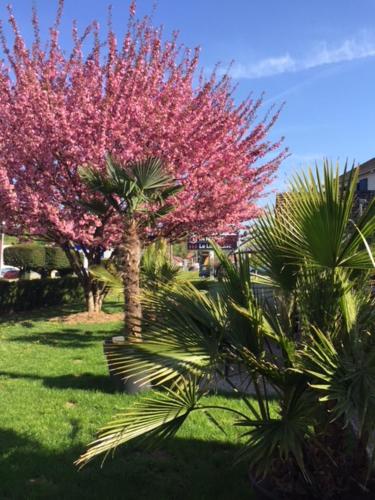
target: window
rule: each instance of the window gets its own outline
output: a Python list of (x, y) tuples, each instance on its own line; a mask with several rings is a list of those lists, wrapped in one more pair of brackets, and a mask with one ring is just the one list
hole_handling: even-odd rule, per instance
[(368, 179), (366, 178), (362, 179), (361, 178), (357, 184), (357, 191), (360, 192), (368, 191)]

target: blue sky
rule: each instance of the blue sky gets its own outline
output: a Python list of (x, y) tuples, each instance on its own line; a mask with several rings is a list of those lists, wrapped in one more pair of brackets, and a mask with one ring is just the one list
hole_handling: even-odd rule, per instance
[[(189, 46), (201, 45), (201, 64), (209, 70), (219, 61), (224, 67), (234, 60), (231, 72), (238, 86), (236, 95), (239, 100), (253, 91), (257, 95), (265, 91), (265, 107), (285, 101), (285, 107), (272, 133), (274, 139), (282, 135), (292, 154), (283, 164), (274, 188), (282, 190), (289, 176), (324, 156), (333, 160), (362, 162), (375, 156), (374, 128), (375, 122), (375, 0), (315, 0), (311, 2), (295, 0), (158, 0), (154, 22), (164, 24), (167, 32), (179, 29), (181, 41)], [(82, 27), (96, 17), (104, 27), (108, 0), (66, 0), (62, 38), (64, 45), (69, 46), (69, 26), (71, 19), (77, 18)], [(12, 0), (19, 24), (27, 39), (31, 39), (30, 13), (32, 0)], [(128, 0), (112, 0), (115, 30), (123, 33), (127, 18)], [(53, 0), (35, 0), (44, 29), (52, 21), (55, 9)], [(150, 13), (154, 0), (138, 0), (138, 14)], [(0, 18), (5, 19), (4, 1), (0, 6)]]

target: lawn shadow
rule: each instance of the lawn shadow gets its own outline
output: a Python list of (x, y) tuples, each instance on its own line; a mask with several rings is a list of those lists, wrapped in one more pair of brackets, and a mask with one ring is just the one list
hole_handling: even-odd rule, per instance
[(71, 314), (81, 312), (85, 310), (84, 304), (80, 303), (78, 304), (69, 304), (56, 307), (56, 306), (45, 307), (40, 309), (2, 314), (0, 319), (0, 323), (6, 323), (10, 325), (18, 324), (29, 328), (33, 327), (35, 321), (45, 321), (57, 316), (61, 317), (65, 317)]
[(86, 331), (76, 328), (63, 328), (65, 329), (46, 333), (29, 334), (12, 337), (8, 340), (11, 342), (34, 343), (44, 345), (48, 345), (66, 348), (80, 348), (89, 347), (93, 344), (103, 341), (106, 337), (116, 334), (115, 330), (107, 331), (103, 330), (99, 331), (89, 331), (90, 325), (87, 325), (88, 330)]
[(233, 458), (236, 452), (236, 446), (221, 443), (173, 438), (158, 449), (145, 451), (135, 448), (118, 450), (114, 460), (108, 457), (102, 470), (98, 459), (78, 472), (73, 463), (85, 449), (85, 443), (82, 443), (76, 430), (77, 422), (73, 422), (71, 444), (66, 445), (65, 449), (55, 449), (42, 446), (40, 442), (10, 430), (0, 430), (0, 470), (7, 471), (0, 483), (0, 498), (6, 500), (22, 498), (33, 499), (47, 498), (95, 500), (112, 499), (141, 500), (169, 499), (167, 500), (254, 499), (248, 483), (245, 464), (233, 466)]
[(124, 304), (123, 301), (115, 300), (110, 300), (112, 301), (108, 301), (104, 302), (102, 310), (104, 312), (109, 314), (123, 312), (124, 308)]
[[(247, 393), (240, 392), (242, 391), (237, 392), (233, 390), (231, 391), (213, 389), (208, 391), (207, 395), (212, 396), (219, 396), (224, 397), (227, 399), (236, 400), (240, 400), (244, 398), (242, 397), (248, 398), (252, 398), (256, 397), (256, 392), (249, 389)], [(269, 403), (277, 402), (281, 399), (275, 394), (268, 394), (266, 399), (267, 399)]]
[(13, 372), (0, 371), (0, 377), (6, 377), (10, 379), (14, 379), (40, 381), (48, 388), (63, 389), (71, 389), (88, 391), (100, 391), (106, 393), (115, 393), (115, 387), (109, 375), (95, 375), (90, 373), (74, 374), (70, 374), (58, 376), (46, 376)]
[[(2, 313), (0, 320), (0, 324), (5, 323), (12, 325), (18, 324), (23, 326), (26, 328), (32, 328), (37, 321), (47, 321), (52, 318), (59, 317), (63, 318), (76, 313), (85, 312), (86, 308), (84, 303), (78, 303), (74, 304), (67, 304), (59, 306), (51, 306), (33, 310), (9, 313)], [(105, 301), (103, 305), (103, 312), (108, 313), (117, 313), (123, 311), (123, 301), (114, 299)]]

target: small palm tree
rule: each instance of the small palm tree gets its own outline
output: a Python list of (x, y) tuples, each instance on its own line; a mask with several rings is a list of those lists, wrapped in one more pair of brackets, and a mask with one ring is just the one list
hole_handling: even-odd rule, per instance
[[(162, 160), (155, 158), (151, 158), (141, 161), (121, 164), (109, 155), (106, 160), (106, 171), (103, 173), (91, 167), (81, 167), (79, 176), (92, 192), (99, 193), (104, 197), (106, 205), (111, 208), (122, 217), (123, 236), (122, 241), (118, 248), (118, 256), (124, 288), (125, 304), (125, 338), (136, 338), (141, 336), (141, 323), (142, 313), (140, 295), (140, 264), (142, 244), (142, 232), (145, 227), (155, 225), (156, 221), (173, 210), (173, 206), (167, 200), (179, 192), (182, 188), (168, 172)], [(93, 209), (97, 206), (99, 202), (93, 201)]]
[[(239, 255), (236, 265), (217, 247), (216, 252), (223, 270), (223, 280), (215, 296), (210, 296), (185, 283), (163, 287), (145, 297), (144, 334), (142, 343), (129, 343), (114, 350), (112, 364), (118, 372), (139, 382), (168, 387), (157, 395), (143, 397), (108, 424), (77, 463), (82, 465), (98, 455), (113, 450), (119, 445), (138, 438), (153, 442), (174, 435), (191, 413), (201, 411), (222, 429), (222, 424), (214, 419), (215, 406), (206, 403), (207, 383), (215, 377), (225, 378), (243, 400), (243, 409), (239, 411), (227, 406), (243, 434), (241, 458), (248, 460), (250, 475), (255, 483), (266, 477), (271, 488), (281, 498), (299, 498), (302, 492), (309, 498), (329, 499), (341, 498), (345, 491), (352, 491), (351, 498), (358, 498), (357, 493), (373, 487), (370, 480), (375, 478), (375, 305), (369, 286), (369, 277), (374, 271), (373, 250), (365, 240), (375, 232), (375, 199), (355, 225), (351, 220), (357, 173), (353, 171), (342, 186), (336, 172), (326, 164), (322, 181), (317, 170), (314, 177), (296, 179), (287, 201), (287, 209), (281, 213), (268, 213), (257, 225), (255, 232), (256, 261), (266, 275), (258, 278), (249, 271), (253, 266), (247, 255)], [(248, 376), (252, 393), (248, 394), (223, 367), (241, 365)], [(257, 295), (254, 285), (257, 280), (274, 291), (271, 300)]]
[[(166, 284), (171, 285), (178, 280), (184, 279), (184, 274), (180, 272), (180, 268), (172, 263), (167, 248), (167, 242), (163, 239), (159, 239), (146, 246), (142, 253), (140, 267), (140, 279), (141, 287), (144, 291), (157, 290), (162, 286)], [(111, 265), (107, 266), (102, 265), (96, 266), (90, 268), (90, 274), (110, 290), (120, 293), (124, 293), (124, 287), (118, 267), (115, 262), (111, 262)]]
[(147, 246), (142, 255), (141, 262), (141, 279), (142, 287), (149, 290), (157, 290), (162, 284), (171, 284), (179, 278), (180, 268), (172, 263), (168, 250), (166, 240), (160, 239)]

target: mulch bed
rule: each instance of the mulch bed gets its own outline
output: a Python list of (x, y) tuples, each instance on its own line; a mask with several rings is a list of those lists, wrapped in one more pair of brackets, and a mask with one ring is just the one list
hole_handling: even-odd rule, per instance
[(84, 323), (93, 324), (110, 323), (108, 322), (122, 321), (124, 317), (124, 312), (109, 314), (102, 311), (102, 312), (91, 313), (87, 312), (83, 312), (71, 314), (64, 316), (60, 316), (49, 319), (49, 322), (57, 323), (72, 324), (80, 324)]

